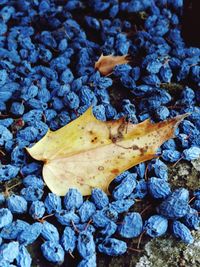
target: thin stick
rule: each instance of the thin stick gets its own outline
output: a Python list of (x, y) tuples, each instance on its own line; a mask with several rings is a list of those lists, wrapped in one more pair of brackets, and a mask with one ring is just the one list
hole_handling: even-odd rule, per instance
[(137, 249), (129, 247), (128, 248), (129, 250), (141, 253), (141, 252), (145, 251), (143, 250)]
[(148, 165), (149, 167), (148, 163), (145, 170), (145, 180), (148, 180), (147, 174), (148, 170)]
[(90, 219), (87, 224), (85, 228), (86, 231), (88, 227), (92, 222), (94, 220)]
[(74, 229), (78, 234), (79, 232), (79, 231), (74, 223), (73, 219), (71, 222)]
[(176, 161), (172, 166), (173, 167), (174, 167), (184, 158), (182, 157)]
[(136, 199), (138, 198), (134, 199), (136, 203), (137, 202), (141, 202), (143, 200), (141, 199)]
[(49, 217), (51, 217), (55, 214), (50, 214), (43, 217), (44, 220)]
[(74, 260), (75, 258), (75, 257), (69, 249), (69, 254)]
[(9, 115), (1, 114), (0, 113), (0, 118), (4, 118), (9, 117)]
[(55, 214), (50, 214), (48, 215), (47, 215), (41, 218), (42, 219), (37, 218), (36, 220), (42, 223), (44, 223), (46, 218), (51, 217)]
[(0, 149), (0, 153), (4, 156), (7, 155), (1, 150)]
[(189, 204), (197, 197), (193, 196), (189, 201)]
[(22, 182), (18, 182), (18, 183), (10, 187), (6, 186), (6, 188), (4, 194), (7, 196), (9, 196), (9, 190), (10, 190), (15, 187), (21, 184), (22, 184)]
[(140, 235), (138, 240), (137, 249), (139, 249), (141, 242), (142, 238), (146, 231), (143, 231)]
[(140, 212), (140, 215), (142, 215), (145, 211), (149, 209), (149, 207), (153, 206), (150, 204), (145, 208), (145, 209)]

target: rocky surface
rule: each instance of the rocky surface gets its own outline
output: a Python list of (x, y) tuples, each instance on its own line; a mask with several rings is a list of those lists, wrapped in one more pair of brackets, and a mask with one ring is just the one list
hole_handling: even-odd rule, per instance
[[(141, 245), (143, 250), (144, 251), (140, 253), (134, 252), (130, 250), (127, 254), (122, 257), (107, 259), (104, 257), (100, 257), (98, 267), (142, 267), (200, 267), (200, 231), (193, 231), (193, 235), (195, 238), (195, 242), (191, 245), (187, 245), (177, 240), (169, 235), (151, 240), (144, 238)], [(174, 188), (183, 186), (191, 190), (193, 190), (200, 187), (200, 159), (189, 163), (183, 161), (174, 166), (173, 165), (169, 166), (169, 177), (170, 181)], [(129, 247), (137, 247), (137, 240), (135, 240), (130, 243)]]
[[(190, 245), (186, 245), (169, 235), (167, 235), (161, 238), (151, 239), (145, 236), (142, 239), (140, 246), (141, 252), (132, 251), (132, 248), (137, 248), (138, 239), (131, 240), (128, 245), (129, 251), (124, 255), (120, 257), (108, 257), (102, 255), (98, 255), (98, 267), (169, 267), (200, 267), (200, 230), (192, 232), (195, 238), (195, 242)], [(182, 161), (175, 165), (169, 165), (169, 179), (174, 188), (183, 186), (191, 190), (193, 190), (200, 187), (200, 159), (189, 163)], [(41, 242), (37, 242), (28, 248), (33, 258), (33, 267), (46, 267), (55, 266), (44, 261), (39, 248)], [(78, 254), (74, 260), (70, 258), (70, 262), (65, 263), (61, 266), (68, 267), (76, 266), (78, 258)], [(138, 203), (136, 207), (137, 210), (143, 210), (147, 203)], [(151, 212), (150, 208), (147, 212)]]

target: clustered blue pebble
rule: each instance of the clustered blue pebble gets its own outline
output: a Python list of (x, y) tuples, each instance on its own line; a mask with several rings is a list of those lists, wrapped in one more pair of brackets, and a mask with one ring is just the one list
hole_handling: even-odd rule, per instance
[[(3, 159), (0, 165), (0, 183), (5, 186), (16, 177), (23, 177), (20, 190), (0, 192), (0, 266), (11, 266), (30, 267), (33, 261), (26, 247), (42, 236), (41, 252), (46, 259), (56, 265), (68, 260), (69, 255), (78, 252), (81, 258), (78, 267), (96, 266), (96, 251), (112, 256), (123, 255), (127, 250), (126, 239), (137, 237), (144, 233), (153, 238), (164, 235), (167, 231), (172, 233), (175, 237), (190, 245), (194, 240), (190, 231), (199, 229), (200, 189), (195, 190), (191, 196), (195, 200), (189, 201), (189, 191), (184, 188), (172, 189), (168, 180), (167, 162), (175, 162), (182, 160), (191, 161), (200, 158), (200, 92), (198, 88), (200, 84), (200, 49), (195, 47), (187, 47), (182, 38), (180, 29), (183, 0), (141, 0), (123, 1), (98, 0), (90, 1), (74, 0), (62, 1), (36, 0), (32, 1), (20, 0), (17, 4), (13, 1), (3, 0), (0, 4), (0, 142)], [(166, 141), (159, 150), (159, 158), (140, 164), (116, 177), (109, 198), (101, 189), (93, 188), (90, 198), (85, 199), (76, 188), (70, 189), (63, 199), (47, 190), (42, 179), (42, 167), (40, 163), (31, 161), (25, 150), (43, 137), (49, 129), (56, 130), (67, 124), (85, 112), (92, 105), (95, 118), (103, 121), (125, 117), (132, 123), (139, 123), (151, 117), (152, 121), (157, 122), (185, 113), (190, 115), (181, 122), (175, 133), (176, 138)], [(101, 54), (119, 56), (128, 54), (131, 59), (130, 63), (115, 66), (110, 76), (103, 76), (94, 66)], [(134, 211), (134, 204), (139, 200), (145, 200), (147, 195), (152, 204), (157, 203), (156, 211), (144, 220), (140, 214)], [(113, 104), (110, 89), (120, 88), (126, 98), (120, 100), (117, 107)], [(131, 20), (134, 15), (141, 16), (137, 25)], [(173, 94), (173, 85), (182, 88), (180, 92)], [(25, 215), (29, 216), (28, 223), (21, 218)], [(51, 223), (47, 219), (52, 218)]]

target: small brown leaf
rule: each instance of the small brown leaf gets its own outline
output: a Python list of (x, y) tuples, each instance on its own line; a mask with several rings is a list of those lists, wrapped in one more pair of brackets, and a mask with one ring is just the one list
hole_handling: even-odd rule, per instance
[(95, 69), (97, 69), (101, 74), (106, 76), (107, 75), (111, 74), (113, 70), (116, 65), (125, 64), (129, 62), (128, 57), (128, 55), (119, 56), (115, 56), (111, 55), (105, 56), (101, 55), (97, 62), (95, 62)]
[(90, 195), (92, 188), (97, 187), (108, 193), (108, 187), (111, 181), (119, 174), (133, 166), (150, 159), (154, 158), (157, 150), (160, 145), (167, 140), (173, 137), (175, 128), (186, 115), (182, 115), (168, 120), (153, 124), (148, 120), (138, 124), (134, 124), (128, 123), (122, 118), (118, 120), (105, 122), (97, 120), (93, 115), (91, 107), (81, 116), (64, 127), (54, 132), (50, 131), (37, 143), (32, 147), (27, 149), (31, 156), (36, 159), (44, 161), (43, 172), (43, 177), (50, 190), (58, 195), (65, 195), (69, 188), (76, 188), (80, 190), (83, 195)]

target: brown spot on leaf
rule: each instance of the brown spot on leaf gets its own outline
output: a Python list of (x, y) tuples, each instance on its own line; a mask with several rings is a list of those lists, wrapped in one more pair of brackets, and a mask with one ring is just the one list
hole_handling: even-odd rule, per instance
[(110, 173), (117, 174), (119, 173), (119, 169), (114, 169), (110, 171), (112, 172)]
[(103, 166), (99, 166), (98, 169), (99, 171), (103, 171), (104, 169), (104, 167)]

